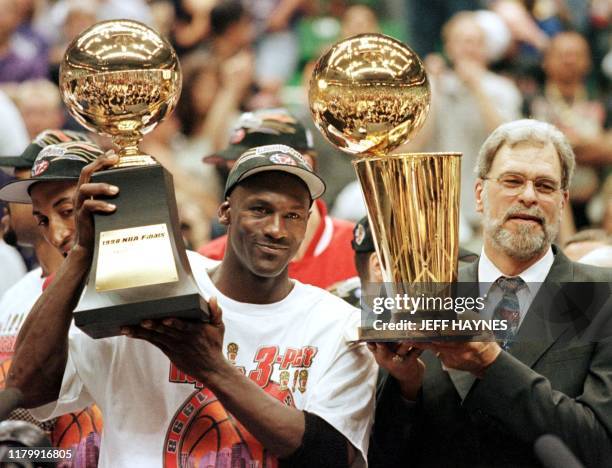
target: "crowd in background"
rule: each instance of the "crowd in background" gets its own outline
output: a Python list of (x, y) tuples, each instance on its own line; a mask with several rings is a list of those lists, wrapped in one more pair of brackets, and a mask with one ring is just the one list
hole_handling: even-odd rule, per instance
[[(404, 41), (423, 58), (433, 90), (430, 116), (419, 136), (398, 151), (462, 151), (461, 244), (479, 252), (479, 218), (474, 209), (473, 191), (475, 155), (487, 135), (502, 122), (526, 116), (548, 121), (559, 127), (569, 138), (575, 150), (578, 165), (570, 191), (572, 210), (566, 210), (558, 243), (564, 243), (579, 230), (596, 227), (612, 235), (612, 69), (610, 22), (612, 6), (609, 0), (389, 0), (383, 1), (299, 0), (0, 0), (0, 153), (19, 154), (30, 140), (45, 128), (81, 129), (64, 108), (57, 85), (63, 52), (75, 36), (98, 21), (115, 18), (130, 18), (149, 24), (168, 38), (179, 54), (183, 73), (182, 95), (176, 111), (144, 139), (140, 148), (160, 161), (174, 175), (180, 214), (188, 246), (195, 249), (221, 233), (215, 219), (228, 167), (202, 162), (202, 158), (226, 147), (236, 118), (245, 111), (284, 106), (312, 130), (318, 155), (317, 168), (327, 185), (325, 200), (334, 216), (355, 221), (365, 213), (349, 157), (335, 149), (316, 131), (307, 107), (308, 80), (315, 60), (334, 41), (360, 33), (383, 32)], [(110, 149), (110, 141), (98, 141)], [(1, 184), (10, 176), (1, 174)]]

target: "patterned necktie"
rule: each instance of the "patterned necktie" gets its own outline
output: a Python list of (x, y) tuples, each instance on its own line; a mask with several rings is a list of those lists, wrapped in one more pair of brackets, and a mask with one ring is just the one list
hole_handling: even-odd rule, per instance
[(496, 284), (500, 287), (503, 292), (503, 297), (494, 310), (493, 317), (494, 320), (503, 320), (507, 322), (508, 329), (498, 334), (502, 340), (500, 344), (503, 350), (508, 351), (517, 332), (520, 322), (520, 308), (518, 298), (516, 292), (525, 285), (524, 281), (519, 277), (502, 277), (497, 279)]

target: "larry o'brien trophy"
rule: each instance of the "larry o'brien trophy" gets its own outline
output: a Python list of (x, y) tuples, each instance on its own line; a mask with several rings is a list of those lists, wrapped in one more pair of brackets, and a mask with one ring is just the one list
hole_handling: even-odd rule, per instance
[(116, 213), (110, 215), (98, 214), (94, 215), (95, 231), (94, 256), (87, 283), (74, 314), (75, 324), (94, 338), (117, 335), (121, 326), (137, 324), (144, 319), (156, 319), (170, 316), (198, 320), (207, 319), (207, 307), (192, 276), (180, 231), (172, 176), (150, 156), (139, 152), (138, 142), (171, 112), (179, 99), (182, 77), (177, 55), (170, 44), (157, 33), (143, 24), (125, 19), (100, 22), (81, 33), (68, 47), (60, 67), (60, 87), (64, 102), (75, 119), (87, 129), (111, 137), (118, 149), (119, 162), (114, 168), (94, 174), (91, 181), (109, 183), (120, 187), (120, 194), (111, 201), (117, 206)]
[[(346, 153), (357, 156), (353, 162), (367, 207), (368, 216), (388, 295), (393, 296), (400, 294), (449, 296), (450, 282), (457, 280), (460, 161), (460, 153), (437, 153), (389, 154), (393, 150), (410, 139), (422, 126), (429, 110), (430, 90), (427, 76), (420, 58), (408, 47), (395, 39), (379, 34), (362, 34), (342, 41), (331, 47), (316, 63), (310, 83), (309, 96), (310, 109), (317, 127), (330, 142)], [(361, 326), (360, 339), (370, 341), (389, 341), (430, 336), (416, 331), (381, 331)], [(420, 310), (410, 316), (413, 321), (440, 312), (433, 310)], [(393, 309), (392, 315), (403, 315)]]

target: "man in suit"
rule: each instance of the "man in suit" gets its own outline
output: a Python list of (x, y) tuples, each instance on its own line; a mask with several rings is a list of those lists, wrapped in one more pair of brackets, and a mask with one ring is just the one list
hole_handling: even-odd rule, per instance
[(476, 171), (475, 197), (478, 211), (483, 214), (484, 244), (479, 261), (460, 270), (460, 281), (472, 282), (478, 295), (487, 297), (487, 318), (504, 317), (509, 328), (502, 339), (492, 341), (404, 343), (397, 349), (381, 346), (371, 347), (377, 361), (387, 372), (379, 383), (378, 403), (370, 455), (371, 466), (446, 467), (450, 466), (495, 467), (540, 466), (533, 452), (533, 443), (543, 434), (555, 434), (589, 467), (612, 466), (612, 343), (609, 332), (611, 271), (571, 262), (552, 242), (557, 234), (561, 214), (568, 201), (568, 188), (574, 166), (574, 154), (565, 137), (552, 125), (532, 120), (521, 120), (499, 126), (486, 140), (479, 153)]

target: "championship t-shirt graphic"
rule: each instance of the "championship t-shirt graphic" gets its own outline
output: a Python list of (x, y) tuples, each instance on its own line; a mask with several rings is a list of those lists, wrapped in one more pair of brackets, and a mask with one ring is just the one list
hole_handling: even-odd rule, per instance
[[(168, 429), (164, 445), (164, 465), (169, 468), (203, 467), (224, 468), (244, 467), (249, 468), (266, 468), (279, 466), (277, 459), (269, 453), (265, 449), (238, 420), (228, 413), (213, 392), (171, 364), (169, 382), (193, 384), (196, 389), (187, 399), (175, 414)], [(317, 355), (317, 348), (312, 346), (298, 348), (288, 347), (281, 353), (278, 345), (258, 347), (253, 360), (253, 369), (248, 370), (240, 366), (236, 367), (269, 394), (289, 407), (295, 407), (294, 393), (298, 392), (305, 393), (308, 383), (308, 371)], [(236, 342), (230, 342), (227, 346), (227, 359), (235, 365), (240, 347)]]

